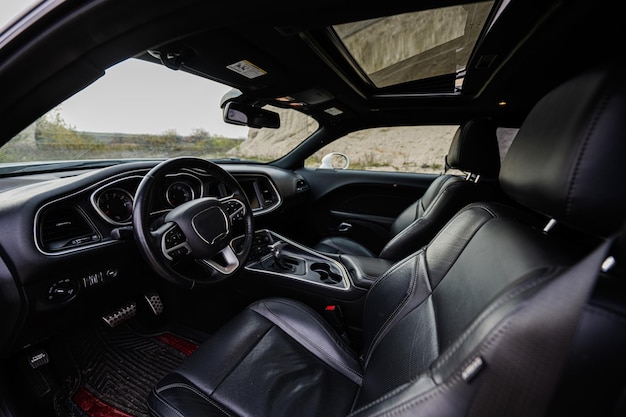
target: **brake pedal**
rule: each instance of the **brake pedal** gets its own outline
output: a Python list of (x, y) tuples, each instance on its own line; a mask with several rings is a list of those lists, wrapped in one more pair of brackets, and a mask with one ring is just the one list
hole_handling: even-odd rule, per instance
[(123, 306), (103, 316), (102, 318), (105, 323), (112, 328), (117, 326), (123, 322), (135, 316), (137, 312), (137, 305), (135, 301), (131, 301)]
[(158, 293), (154, 292), (149, 292), (144, 294), (144, 298), (153, 314), (157, 316), (163, 313), (164, 309), (164, 305), (161, 298)]

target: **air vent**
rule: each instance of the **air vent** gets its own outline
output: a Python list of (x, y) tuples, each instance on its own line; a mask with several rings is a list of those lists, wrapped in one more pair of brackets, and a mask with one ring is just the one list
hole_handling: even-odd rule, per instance
[(298, 179), (296, 182), (296, 192), (304, 192), (309, 190), (310, 188), (307, 182), (303, 179)]
[(42, 249), (49, 251), (58, 251), (76, 247), (95, 242), (101, 239), (90, 224), (76, 207), (68, 206), (63, 206), (46, 209), (41, 213), (39, 228), (39, 236)]

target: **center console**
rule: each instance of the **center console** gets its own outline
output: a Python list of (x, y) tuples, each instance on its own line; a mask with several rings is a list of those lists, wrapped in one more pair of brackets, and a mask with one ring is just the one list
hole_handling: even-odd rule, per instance
[(349, 291), (351, 287), (351, 281), (347, 270), (340, 262), (311, 249), (290, 240), (272, 231), (263, 229), (256, 232), (254, 238), (249, 261), (244, 268), (251, 272), (294, 281), (331, 291)]

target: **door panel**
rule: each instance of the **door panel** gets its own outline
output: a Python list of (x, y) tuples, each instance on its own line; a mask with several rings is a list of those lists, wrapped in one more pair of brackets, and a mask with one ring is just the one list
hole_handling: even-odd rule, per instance
[(422, 196), (437, 174), (427, 174), (319, 169), (304, 169), (296, 171), (303, 176), (309, 184), (311, 189), (312, 202), (308, 210), (308, 236), (302, 237), (310, 246), (326, 236), (345, 236), (360, 242), (375, 253), (379, 252), (387, 241), (391, 224), (403, 210)]

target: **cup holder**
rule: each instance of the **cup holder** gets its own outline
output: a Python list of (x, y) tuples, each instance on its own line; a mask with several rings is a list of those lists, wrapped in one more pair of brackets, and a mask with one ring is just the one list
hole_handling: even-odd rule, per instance
[(330, 265), (323, 263), (313, 263), (310, 268), (314, 272), (318, 274), (321, 282), (329, 284), (335, 284), (341, 282), (342, 279), (340, 275), (332, 271)]

